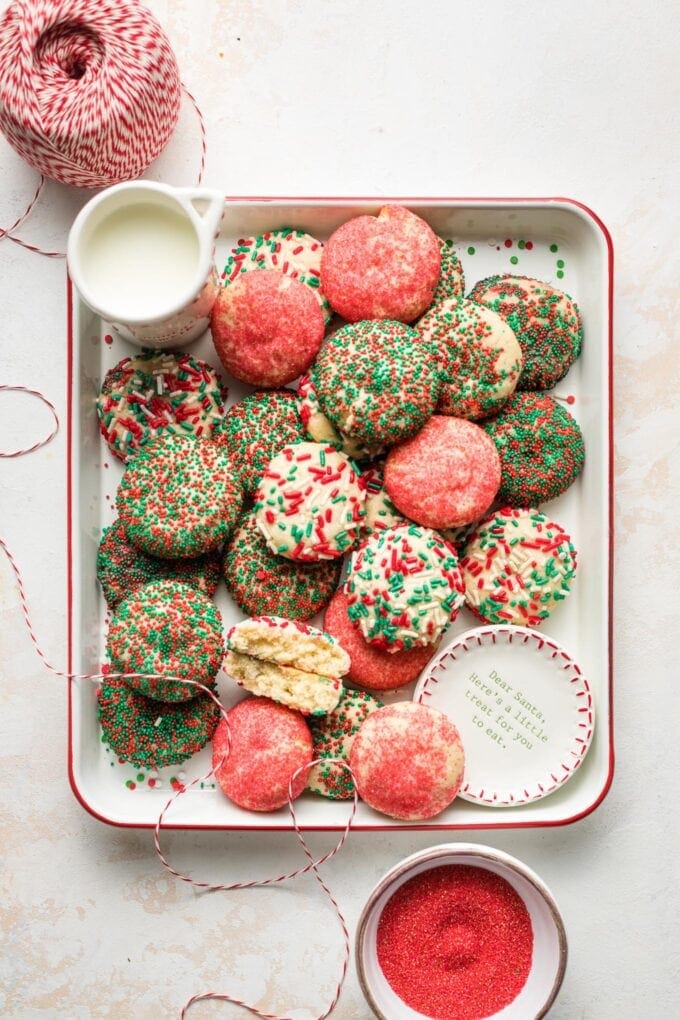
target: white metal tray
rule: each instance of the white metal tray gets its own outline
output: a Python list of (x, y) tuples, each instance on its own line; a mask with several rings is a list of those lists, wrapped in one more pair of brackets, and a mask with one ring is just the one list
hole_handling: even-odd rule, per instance
[[(544, 631), (567, 648), (591, 682), (597, 718), (595, 738), (587, 758), (569, 783), (547, 798), (518, 807), (492, 808), (458, 799), (432, 822), (408, 825), (385, 818), (360, 803), (355, 827), (376, 830), (411, 828), (439, 830), (557, 825), (577, 820), (592, 811), (606, 795), (613, 775), (611, 629), (612, 527), (612, 245), (606, 229), (596, 215), (579, 203), (563, 199), (330, 199), (228, 198), (215, 260), (220, 271), (235, 240), (283, 226), (300, 227), (323, 240), (348, 217), (377, 210), (388, 200), (402, 203), (427, 220), (441, 237), (454, 239), (465, 270), (467, 293), (476, 281), (491, 274), (513, 272), (554, 283), (577, 300), (584, 318), (584, 352), (554, 392), (576, 398), (571, 408), (584, 433), (587, 454), (584, 474), (564, 495), (543, 507), (569, 531), (579, 552), (580, 566), (571, 596), (546, 624)], [(69, 283), (68, 612), (69, 670), (79, 673), (97, 673), (104, 660), (107, 609), (96, 580), (96, 555), (102, 528), (115, 518), (115, 493), (123, 469), (99, 436), (94, 400), (107, 369), (133, 350), (119, 339), (111, 339), (109, 327), (84, 306)], [(69, 773), (74, 792), (85, 808), (103, 821), (122, 826), (153, 826), (173, 787), (209, 771), (209, 748), (179, 767), (162, 769), (158, 775), (118, 761), (102, 742), (96, 715), (96, 687), (89, 681), (74, 681), (69, 693)], [(290, 829), (288, 810), (261, 815), (236, 808), (210, 781), (180, 797), (166, 818), (167, 825), (192, 828)], [(334, 829), (343, 827), (349, 806), (305, 793), (296, 803), (298, 819), (305, 829)], [(243, 617), (221, 585), (217, 599), (227, 627)], [(218, 688), (227, 707), (244, 693), (221, 673)], [(193, 354), (219, 366), (209, 335), (190, 348)], [(464, 608), (443, 643), (478, 623)], [(243, 397), (247, 388), (228, 379), (230, 403)], [(390, 701), (412, 697), (411, 686), (393, 695)]]

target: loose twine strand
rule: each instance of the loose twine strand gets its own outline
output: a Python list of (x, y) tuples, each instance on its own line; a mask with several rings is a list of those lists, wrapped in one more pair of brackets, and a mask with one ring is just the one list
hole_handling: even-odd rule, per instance
[(51, 432), (44, 438), (39, 440), (31, 446), (12, 451), (6, 451), (0, 450), (0, 458), (7, 459), (17, 458), (35, 451), (45, 446), (55, 438), (59, 429), (59, 421), (56, 409), (53, 403), (39, 391), (22, 385), (0, 384), (0, 391), (21, 392), (31, 395), (39, 399), (50, 410), (53, 420), (53, 426)]
[[(227, 728), (227, 747), (223, 756), (203, 775), (180, 787), (169, 799), (159, 814), (154, 830), (154, 847), (162, 866), (176, 879), (205, 892), (224, 892), (268, 886), (285, 882), (312, 872), (334, 910), (343, 933), (343, 956), (339, 978), (328, 1006), (315, 1020), (325, 1020), (330, 1016), (338, 1003), (347, 972), (351, 949), (351, 938), (344, 914), (318, 869), (340, 851), (347, 840), (356, 814), (358, 799), (355, 780), (349, 764), (342, 758), (317, 759), (297, 769), (290, 779), (288, 789), (288, 808), (295, 833), (308, 863), (293, 871), (273, 877), (238, 883), (220, 884), (198, 880), (174, 868), (161, 848), (160, 833), (165, 816), (176, 801), (193, 787), (215, 776), (229, 755), (231, 748), (231, 732), (229, 728), (228, 713), (213, 690), (198, 681), (162, 674), (103, 672), (80, 674), (58, 669), (49, 661), (36, 636), (29, 607), (21, 570), (5, 538), (0, 534), (0, 546), (8, 559), (16, 580), (23, 618), (35, 651), (48, 671), (71, 682), (77, 680), (97, 682), (107, 679), (165, 679), (187, 684), (207, 694), (215, 703)], [(320, 858), (315, 859), (306, 842), (295, 812), (293, 793), (293, 785), (298, 776), (320, 763), (339, 765), (350, 777), (353, 787), (352, 806), (338, 842)], [(25, 386), (0, 384), (0, 391), (24, 392), (36, 397), (48, 407), (54, 419), (54, 425), (47, 436), (28, 447), (13, 451), (0, 451), (0, 458), (14, 458), (34, 452), (50, 443), (59, 431), (59, 419), (53, 403), (39, 391)], [(288, 1016), (266, 1012), (254, 1005), (229, 994), (210, 990), (193, 995), (180, 1010), (182, 1020), (192, 1006), (199, 1001), (212, 1000), (229, 1002), (267, 1020), (293, 1020)]]

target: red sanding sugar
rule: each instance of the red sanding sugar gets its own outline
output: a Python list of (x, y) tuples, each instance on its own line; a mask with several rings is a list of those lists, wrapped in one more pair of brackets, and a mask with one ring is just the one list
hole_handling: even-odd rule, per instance
[(532, 960), (533, 932), (529, 915), (521, 898), (505, 879), (483, 868), (460, 865), (435, 867), (405, 882), (387, 903), (380, 918), (377, 934), (378, 961), (389, 984), (403, 1002), (432, 1020), (479, 1020), (493, 1015), (515, 999), (527, 980)]

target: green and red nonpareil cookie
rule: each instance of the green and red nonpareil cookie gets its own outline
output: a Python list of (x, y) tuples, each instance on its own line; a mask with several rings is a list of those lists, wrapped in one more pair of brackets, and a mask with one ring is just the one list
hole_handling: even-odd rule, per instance
[(200, 592), (180, 582), (165, 580), (151, 583), (139, 589), (118, 605), (109, 629), (107, 641), (107, 653), (112, 672), (125, 674), (140, 673), (150, 676), (124, 678), (127, 685), (147, 696), (162, 701), (184, 701), (195, 697), (200, 691), (196, 684), (211, 685), (220, 668), (225, 651), (220, 613), (212, 601)]
[(340, 432), (323, 412), (309, 374), (305, 374), (299, 381), (297, 393), (300, 401), (300, 417), (307, 436), (315, 442), (335, 446), (352, 460), (361, 461), (378, 457), (383, 450), (382, 445), (367, 445), (354, 437)]
[(325, 560), (314, 563), (305, 563), (289, 559), (271, 552), (252, 512), (248, 510), (240, 519), (228, 542), (224, 557), (224, 574), (228, 590), (241, 609), (252, 616), (270, 615), (284, 617), (294, 620), (308, 620), (327, 604), (338, 584), (342, 566), (341, 559)]
[(465, 280), (463, 268), (456, 251), (453, 240), (438, 238), (440, 244), (441, 266), (439, 280), (430, 305), (431, 310), (435, 308), (443, 301), (464, 296)]
[(214, 438), (218, 444), (223, 444), (240, 476), (246, 493), (251, 494), (256, 490), (261, 476), (271, 459), (284, 446), (305, 439), (305, 432), (300, 415), (301, 402), (295, 393), (285, 389), (254, 392), (228, 408), (222, 421), (216, 430)]
[[(309, 720), (313, 741), (313, 758), (349, 760), (352, 743), (362, 724), (373, 711), (383, 704), (366, 692), (345, 690), (336, 708), (324, 717)], [(341, 765), (329, 763), (318, 763), (311, 768), (306, 786), (313, 792), (334, 800), (343, 800), (352, 798), (354, 787), (350, 774)]]
[(495, 443), (501, 462), (501, 482), (498, 499), (509, 506), (522, 507), (533, 506), (561, 495), (572, 484), (582, 471), (585, 460), (585, 444), (579, 425), (567, 409), (562, 407), (548, 393), (516, 392), (497, 417), (482, 426)]
[(209, 595), (213, 595), (219, 582), (221, 561), (219, 550), (198, 557), (176, 560), (165, 560), (150, 556), (128, 541), (122, 521), (118, 520), (111, 526), (104, 528), (97, 556), (97, 576), (109, 608), (115, 609), (119, 602), (141, 587), (153, 581), (164, 579), (178, 580)]
[(517, 337), (523, 354), (524, 362), (518, 386), (521, 390), (543, 390), (551, 387), (564, 376), (580, 353), (583, 337), (580, 315), (577, 305), (568, 295), (546, 283), (527, 277), (504, 275), (490, 277), (477, 283), (469, 295), (471, 300), (487, 306), (505, 319)]
[(108, 680), (103, 682), (98, 697), (98, 713), (103, 735), (115, 753), (127, 762), (153, 769), (183, 762), (197, 752), (211, 739), (220, 717), (218, 706), (208, 694), (200, 692), (190, 700), (177, 703), (164, 703), (146, 696), (131, 688), (123, 680)]
[(221, 546), (229, 533), (238, 515), (242, 500), (241, 484), (225, 450), (210, 440), (200, 440), (170, 436), (160, 436), (151, 444), (145, 446), (127, 466), (117, 493), (117, 510), (129, 540), (147, 553), (163, 558), (176, 559), (197, 556)]
[(310, 370), (310, 378), (323, 412), (339, 431), (371, 447), (396, 443), (415, 433), (433, 413), (441, 390), (441, 381), (438, 360), (438, 345), (422, 339), (417, 331), (399, 322), (385, 321), (365, 321), (343, 327), (326, 339)]
[(521, 349), (514, 333), (506, 321), (489, 308), (463, 298), (444, 301), (427, 312), (416, 324), (422, 337), (439, 343), (442, 388), (438, 404), (440, 413), (473, 420), (484, 419), (497, 412), (514, 391), (520, 376), (523, 361)]

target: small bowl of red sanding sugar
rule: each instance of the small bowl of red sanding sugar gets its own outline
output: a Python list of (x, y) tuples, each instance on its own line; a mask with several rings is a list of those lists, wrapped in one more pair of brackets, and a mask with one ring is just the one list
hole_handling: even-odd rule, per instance
[(524, 864), (504, 852), (475, 844), (456, 843), (433, 847), (410, 856), (390, 870), (372, 892), (360, 917), (356, 940), (356, 956), (359, 978), (367, 1002), (379, 1020), (480, 1020), (491, 1017), (507, 1020), (534, 1020), (545, 1016), (557, 995), (566, 969), (567, 945), (565, 929), (555, 901), (543, 882)]

